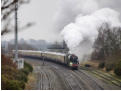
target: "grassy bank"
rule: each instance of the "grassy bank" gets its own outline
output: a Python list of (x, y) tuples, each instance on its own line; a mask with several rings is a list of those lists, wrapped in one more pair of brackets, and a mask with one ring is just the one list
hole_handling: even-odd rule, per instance
[(25, 90), (35, 90), (36, 88), (36, 81), (35, 74), (34, 73), (30, 73), (28, 76), (28, 80), (26, 84), (25, 85)]
[(25, 83), (27, 83), (28, 79), (29, 72), (30, 74), (33, 70), (32, 66), (29, 64), (25, 62), (24, 64), (24, 68), (19, 70), (17, 68), (16, 64), (14, 63), (13, 62), (10, 58), (3, 55), (1, 57), (2, 62), (1, 60), (1, 89), (4, 90), (21, 90), (25, 88)]
[(93, 68), (107, 72), (115, 75), (118, 77), (121, 77), (121, 61), (117, 61), (116, 63), (112, 62), (114, 63), (108, 62), (109, 63), (97, 61), (84, 61), (86, 62), (82, 62), (80, 65), (84, 67), (89, 67)]
[[(102, 69), (98, 67), (100, 63), (96, 61), (97, 62), (91, 61), (86, 61), (88, 62), (83, 62), (81, 65), (81, 69), (82, 69), (86, 71), (91, 74), (100, 79), (108, 84), (108, 83), (113, 84), (117, 86), (121, 87), (121, 76), (116, 75), (113, 70), (111, 71), (106, 71), (106, 69), (104, 68)], [(88, 67), (86, 66), (91, 65)]]

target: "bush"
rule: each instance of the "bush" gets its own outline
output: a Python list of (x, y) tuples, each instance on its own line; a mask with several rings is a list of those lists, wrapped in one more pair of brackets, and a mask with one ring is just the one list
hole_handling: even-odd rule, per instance
[(13, 67), (5, 66), (3, 68), (2, 66), (2, 71), (6, 71), (6, 73), (4, 72), (2, 72), (1, 79), (1, 88), (4, 90), (18, 90), (26, 88), (25, 87), (25, 82), (27, 82), (27, 76), (23, 73), (18, 70), (17, 72), (17, 70), (12, 68)]
[(7, 85), (7, 89), (10, 90), (21, 90), (22, 88), (21, 89), (20, 84), (21, 86), (20, 81), (16, 80), (8, 80), (7, 84), (5, 85)]
[(16, 64), (12, 62), (14, 61), (10, 59), (10, 58), (3, 55), (1, 55), (1, 64), (3, 65), (7, 65), (13, 67), (13, 68), (17, 68)]
[(1, 86), (2, 90), (5, 90), (7, 87), (6, 86), (8, 79), (3, 75), (1, 75)]
[(29, 64), (25, 62), (24, 63), (24, 68), (20, 70), (22, 72), (26, 75), (30, 74), (28, 73), (30, 72), (34, 71), (33, 70), (32, 66)]
[(114, 69), (114, 73), (119, 76), (121, 76), (121, 67), (116, 68)]
[(16, 64), (14, 64), (12, 60), (10, 58), (3, 55), (2, 54), (2, 58), (1, 61), (2, 59), (1, 64), (2, 64), (1, 67), (1, 89), (4, 90), (21, 90), (25, 88), (25, 81), (26, 83), (28, 79), (27, 79), (29, 72), (32, 72), (33, 70), (32, 66), (29, 64), (25, 62), (24, 68), (20, 70), (17, 69)]
[(85, 67), (91, 67), (91, 65), (89, 64), (85, 64)]
[(27, 82), (28, 78), (27, 78), (29, 73), (33, 71), (33, 69), (31, 65), (25, 62), (24, 68), (20, 70), (17, 69), (16, 64), (14, 64), (12, 60), (10, 58), (3, 55), (2, 54), (2, 58), (1, 65), (2, 63), (1, 68), (1, 89), (4, 90), (21, 90), (25, 88), (25, 82)]
[(25, 62), (24, 63), (24, 68), (30, 72), (32, 72), (33, 71), (33, 67), (29, 64)]
[(114, 73), (119, 76), (121, 76), (121, 61), (119, 63), (118, 61), (118, 65), (117, 63), (114, 69)]
[(14, 80), (16, 80), (16, 73), (17, 75), (19, 71), (17, 69), (7, 65), (2, 66), (4, 65), (2, 65), (1, 70), (2, 72), (0, 73), (9, 79)]
[(29, 72), (28, 68), (24, 69), (26, 68), (22, 69), (21, 68), (21, 72), (23, 72), (26, 76), (30, 73)]
[(21, 90), (25, 88), (25, 86), (24, 82), (16, 80), (11, 80), (7, 78), (3, 75), (1, 77), (1, 82), (2, 82), (1, 86), (2, 90)]
[(17, 79), (21, 81), (27, 82), (28, 80), (27, 76), (24, 72), (20, 71), (17, 75)]
[(20, 73), (19, 71), (17, 78), (18, 76), (18, 80), (23, 80), (21, 81), (27, 82), (28, 80), (27, 76), (28, 76), (29, 73), (33, 71), (33, 69), (31, 65), (25, 62), (24, 64), (24, 68), (20, 70)]
[(20, 86), (23, 90), (25, 87), (25, 82), (24, 81), (20, 81)]
[(114, 66), (114, 64), (107, 64), (106, 66), (106, 70), (107, 72), (113, 70)]
[(105, 63), (104, 62), (100, 62), (102, 63), (99, 63), (98, 68), (104, 68), (105, 67)]

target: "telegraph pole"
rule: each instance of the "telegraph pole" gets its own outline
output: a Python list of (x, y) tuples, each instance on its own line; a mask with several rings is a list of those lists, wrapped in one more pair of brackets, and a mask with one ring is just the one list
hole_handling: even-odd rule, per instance
[(18, 6), (18, 0), (16, 0), (15, 5), (15, 61), (19, 60), (18, 59), (18, 23), (17, 18), (18, 20), (17, 16), (18, 12), (17, 14)]
[(14, 62), (18, 63), (17, 64), (17, 68), (19, 69), (24, 68), (24, 59), (20, 58), (18, 60), (18, 20), (17, 22), (18, 18), (18, 11), (17, 13), (18, 9), (18, 0), (16, 0), (15, 3), (15, 57)]

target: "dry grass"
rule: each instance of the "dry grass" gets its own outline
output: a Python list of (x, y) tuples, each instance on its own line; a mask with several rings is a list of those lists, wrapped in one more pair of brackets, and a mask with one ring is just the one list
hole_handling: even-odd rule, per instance
[(90, 66), (97, 69), (95, 70), (102, 71), (104, 73), (106, 73), (111, 74), (117, 78), (121, 79), (121, 77), (116, 76), (113, 70), (112, 70), (108, 72), (107, 73), (105, 66), (103, 69), (99, 69), (98, 67), (99, 63), (99, 61), (94, 60), (92, 61), (85, 61), (80, 63), (81, 66), (84, 66), (86, 64), (92, 65)]
[(92, 66), (93, 67), (97, 68), (99, 64), (99, 62), (94, 60), (95, 61), (85, 61), (80, 63), (81, 66), (85, 66), (83, 65), (88, 64)]
[(25, 90), (30, 90), (35, 89), (36, 80), (34, 74), (30, 73), (32, 74), (29, 74), (28, 79), (28, 81), (25, 86)]

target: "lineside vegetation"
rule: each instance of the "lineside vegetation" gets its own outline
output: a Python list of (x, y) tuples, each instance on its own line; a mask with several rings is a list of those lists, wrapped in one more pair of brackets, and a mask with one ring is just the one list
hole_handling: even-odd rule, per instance
[(16, 64), (12, 62), (12, 60), (10, 58), (3, 55), (1, 57), (1, 89), (4, 90), (23, 90), (25, 88), (25, 84), (28, 80), (28, 74), (33, 71), (33, 69), (31, 65), (25, 62), (24, 67), (23, 69), (18, 70)]
[(105, 23), (97, 30), (99, 30), (98, 33), (99, 31), (97, 39), (95, 41), (93, 48), (94, 48), (94, 52), (92, 54), (92, 60), (97, 60), (99, 61), (99, 65), (98, 67), (103, 69), (104, 67), (105, 69), (105, 70), (109, 72), (109, 71), (113, 71), (116, 75), (121, 76), (121, 27), (117, 27), (111, 28), (111, 26), (109, 24)]

